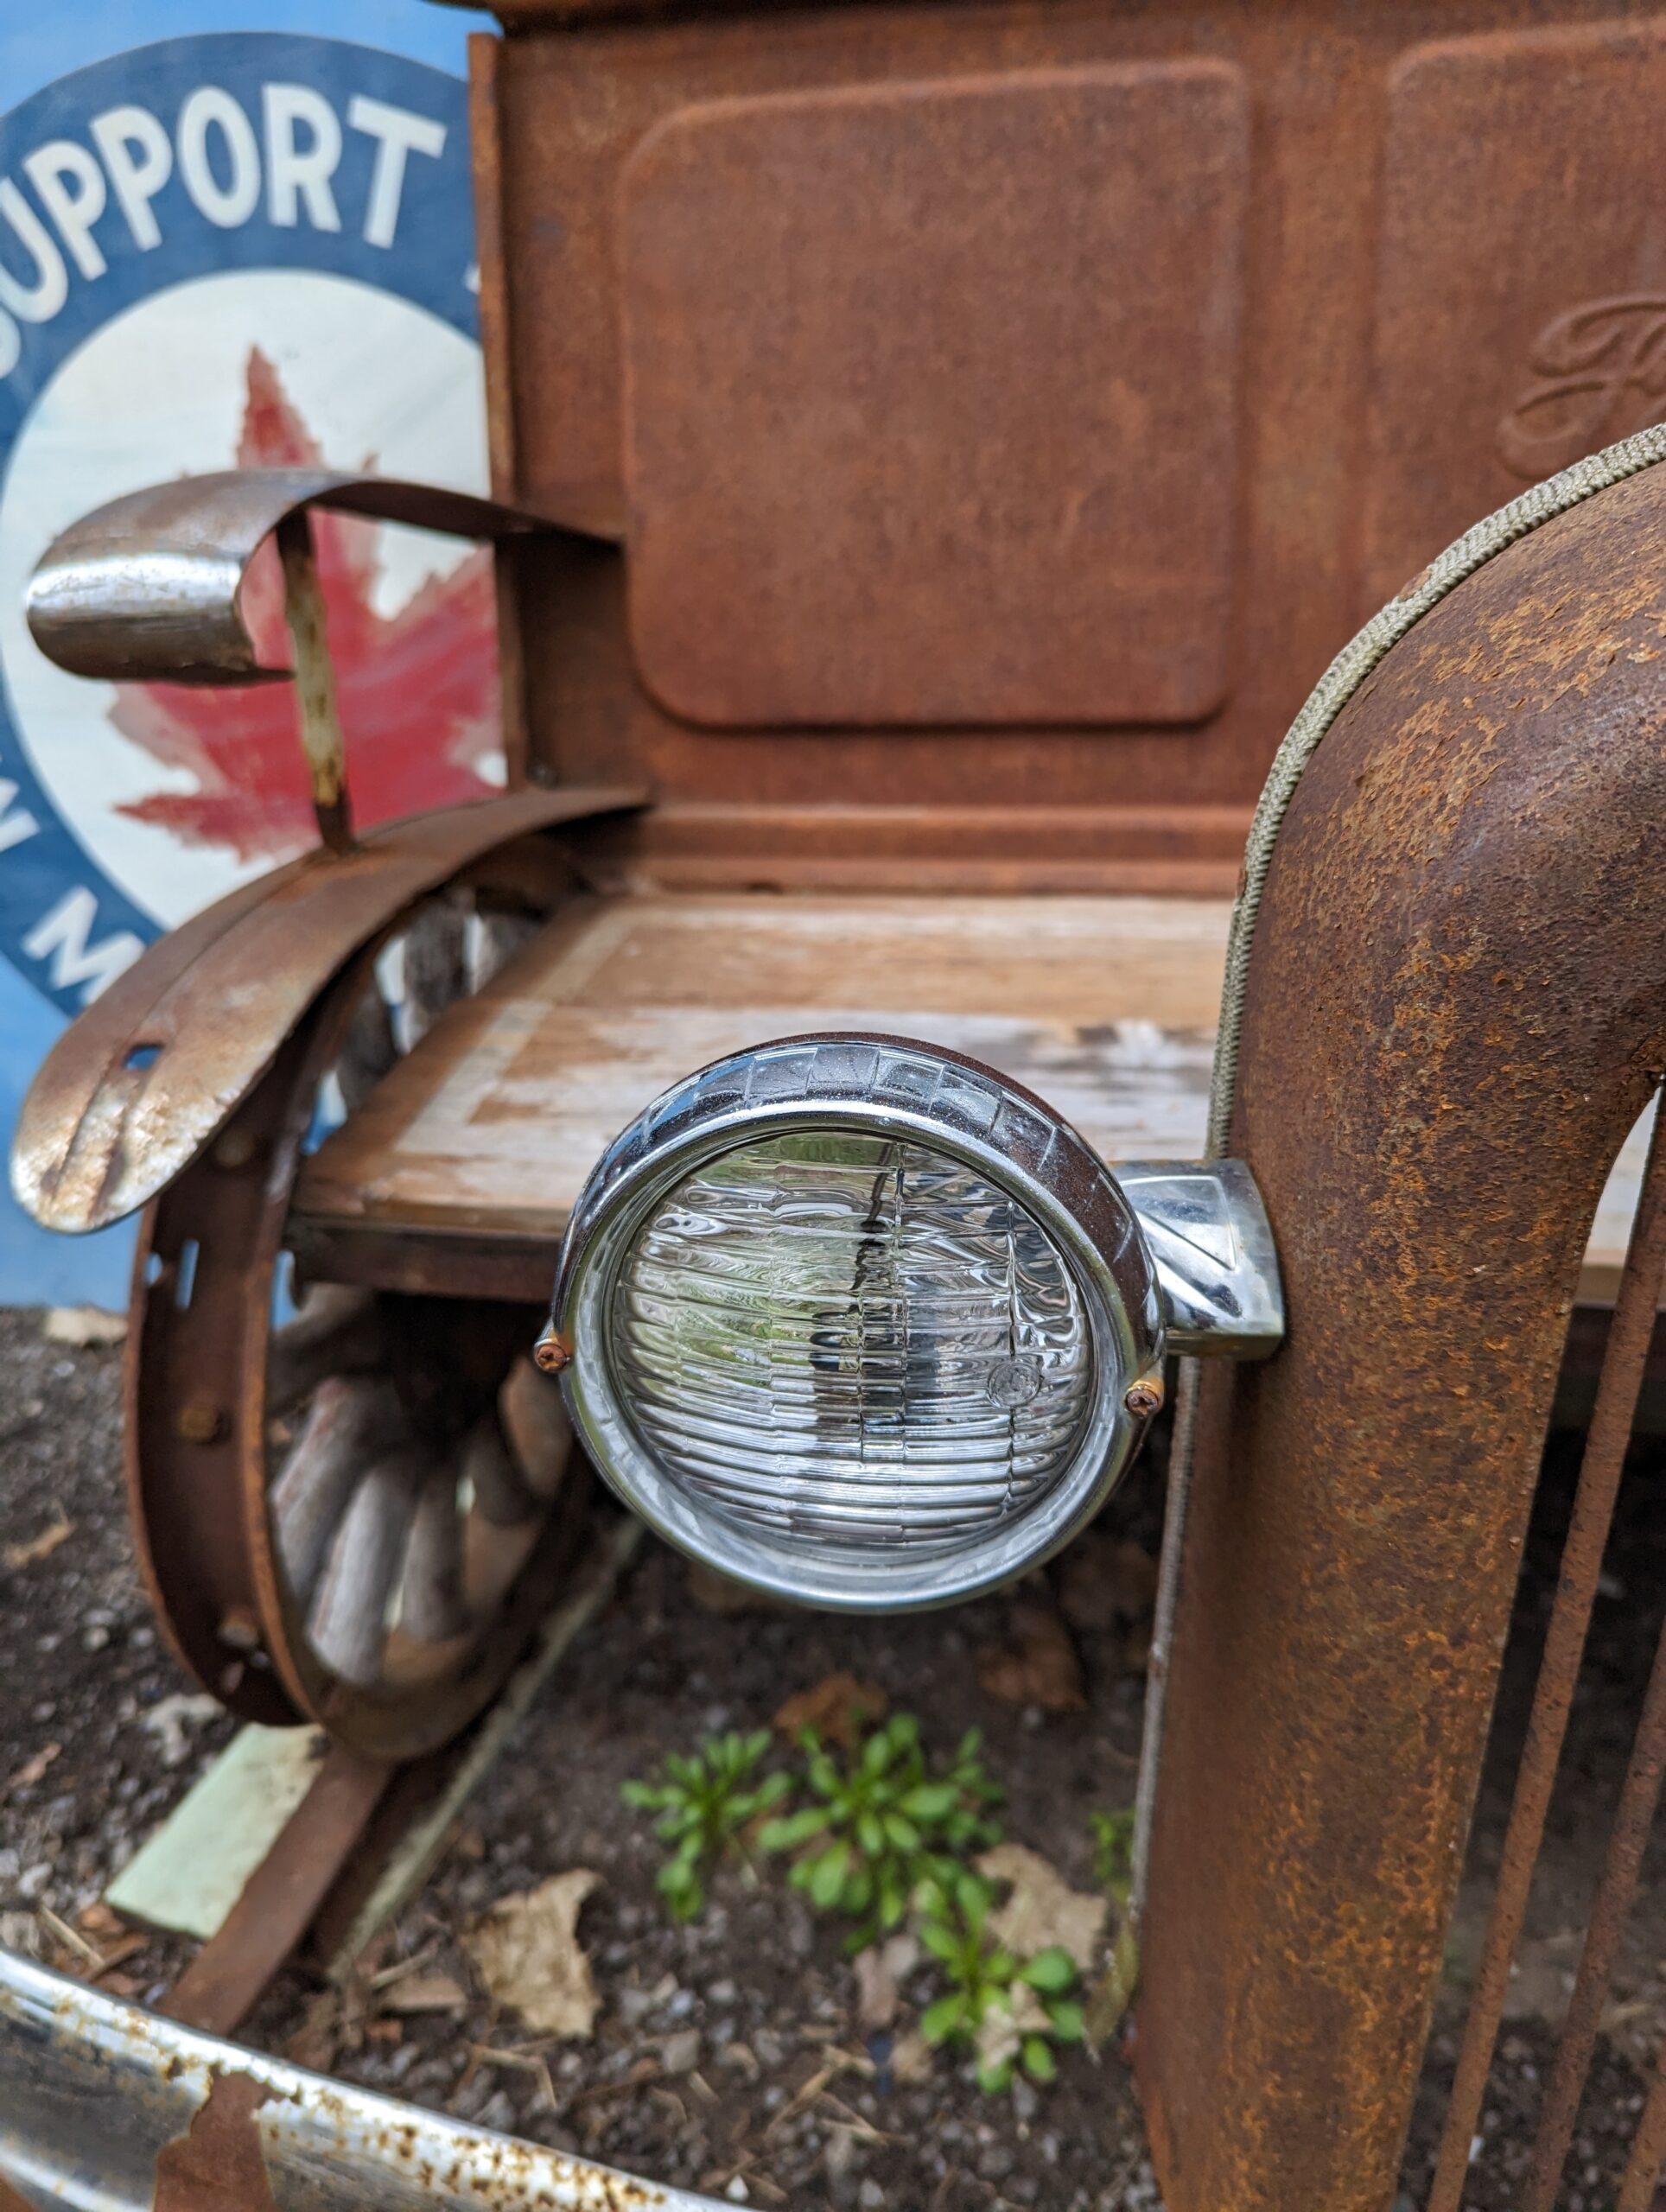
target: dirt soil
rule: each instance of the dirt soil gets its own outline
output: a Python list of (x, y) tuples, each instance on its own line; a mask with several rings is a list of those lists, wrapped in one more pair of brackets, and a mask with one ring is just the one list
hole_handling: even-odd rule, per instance
[[(1160, 2212), (1122, 2057), (1065, 2051), (1055, 2084), (989, 2098), (944, 2053), (914, 2079), (907, 2034), (933, 1985), (924, 1968), (905, 1976), (893, 2027), (865, 2034), (839, 1928), (813, 1915), (768, 1863), (722, 1869), (700, 1921), (672, 1925), (652, 1890), (658, 1847), (618, 1789), (710, 1730), (766, 1726), (784, 1699), (846, 1668), (919, 1717), (927, 1746), (946, 1751), (969, 1725), (985, 1731), (987, 1764), (1005, 1788), (1004, 1834), (1043, 1853), (1078, 1891), (1094, 1885), (1087, 1810), (1131, 1802), (1144, 1691), (1139, 1620), (1072, 1628), (1089, 1702), (1059, 1713), (989, 1695), (978, 1679), (1022, 1624), (1005, 1600), (879, 1624), (714, 1609), (693, 1592), (684, 1564), (650, 1543), (468, 1808), (465, 1824), (427, 1889), (391, 1929), (344, 2006), (304, 1967), (286, 1970), (243, 2031), (250, 2042), (454, 2114), (737, 2202), (915, 2212), (984, 2212), (1033, 2204), (1053, 2212)], [(0, 1939), (73, 1969), (76, 1961), (52, 1925), (94, 1911), (104, 1886), (232, 1732), (160, 1646), (134, 1571), (119, 1490), (118, 1351), (45, 1344), (37, 1313), (0, 1317)], [(1512, 2207), (1666, 1592), (1666, 1456), (1653, 1446), (1629, 1474), (1567, 1763), (1466, 2203), (1474, 2212)], [(1402, 2212), (1422, 2201), (1503, 1821), (1577, 1451), (1556, 1438), (1534, 1528), (1486, 1780), (1406, 2166)], [(493, 1903), (577, 1866), (603, 1876), (577, 1923), (602, 2001), (591, 2041), (542, 2039), (491, 2004), (461, 1936)], [(1567, 2212), (1608, 2207), (1666, 2010), (1666, 1868), (1653, 1863), (1617, 1982), (1570, 2177)], [(1102, 1535), (1155, 1549), (1162, 1475), (1162, 1442), (1111, 1507)], [(152, 1939), (121, 1960), (105, 1986), (154, 2000), (190, 1954), (182, 1941)], [(444, 2010), (402, 2014), (399, 1990), (456, 1984)], [(1018, 1601), (1058, 1605), (1059, 1576)]]

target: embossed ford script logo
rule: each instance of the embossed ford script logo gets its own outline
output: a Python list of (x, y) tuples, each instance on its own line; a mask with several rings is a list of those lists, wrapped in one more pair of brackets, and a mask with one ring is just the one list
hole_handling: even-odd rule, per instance
[(1654, 424), (1666, 414), (1666, 294), (1650, 293), (1598, 298), (1558, 315), (1542, 328), (1530, 350), (1529, 376), (1499, 424), (1496, 448), (1506, 466), (1523, 479), (1536, 482), (1603, 447)]
[[(188, 472), (288, 463), (375, 469), (480, 492), (486, 479), (464, 86), (455, 78), (405, 58), (326, 38), (243, 32), (167, 40), (93, 65), (52, 84), (0, 120), (0, 956), (67, 1014), (106, 987), (153, 936), (314, 838), (287, 685), (231, 690), (82, 683), (54, 668), (32, 644), (22, 615), (27, 579), (47, 544), (77, 516), (121, 493)], [(319, 524), (319, 549), (359, 817), (368, 821), (477, 796), (502, 779), (489, 562), (467, 544), (332, 516)], [(279, 578), (264, 553), (245, 594), (245, 616), (269, 654), (285, 652)]]

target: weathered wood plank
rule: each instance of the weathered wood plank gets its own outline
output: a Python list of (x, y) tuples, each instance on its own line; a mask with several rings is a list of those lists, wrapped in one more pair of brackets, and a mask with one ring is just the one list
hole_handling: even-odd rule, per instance
[[(839, 1027), (894, 1031), (985, 1059), (1047, 1099), (1108, 1159), (1196, 1157), (1202, 1148), (1230, 902), (1111, 897), (688, 897), (595, 898), (571, 906), (477, 995), (454, 1007), (307, 1166), (297, 1192), (297, 1212), (323, 1227), (437, 1228), (529, 1242), (557, 1240), (582, 1179), (609, 1140), (669, 1084), (722, 1054), (802, 1030)], [(1604, 1196), (1580, 1290), (1587, 1300), (1612, 1298), (1644, 1154), (1634, 1135)]]

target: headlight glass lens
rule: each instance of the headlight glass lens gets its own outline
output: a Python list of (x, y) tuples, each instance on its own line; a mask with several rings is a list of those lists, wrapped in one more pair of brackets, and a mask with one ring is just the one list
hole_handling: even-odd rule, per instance
[(742, 1143), (696, 1167), (658, 1203), (621, 1255), (611, 1296), (610, 1357), (628, 1417), (673, 1485), (707, 1513), (823, 1553), (954, 1550), (1034, 1507), (1071, 1465), (1093, 1406), (1093, 1334), (1073, 1273), (1056, 1243), (1016, 1199), (963, 1164), (918, 1141), (823, 1128)]

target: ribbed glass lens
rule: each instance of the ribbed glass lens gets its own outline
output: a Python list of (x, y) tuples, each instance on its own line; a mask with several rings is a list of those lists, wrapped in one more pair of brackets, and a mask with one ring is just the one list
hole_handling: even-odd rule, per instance
[(746, 1143), (693, 1172), (658, 1205), (625, 1255), (614, 1290), (608, 1346), (621, 1400), (661, 1467), (691, 1501), (760, 1530), (823, 1548), (955, 1548), (1034, 1505), (1069, 1466), (1091, 1411), (1095, 1378), (1090, 1325), (1073, 1277), (1058, 1246), (1021, 1204), (975, 1172), (925, 1145), (855, 1133), (822, 1131)]

